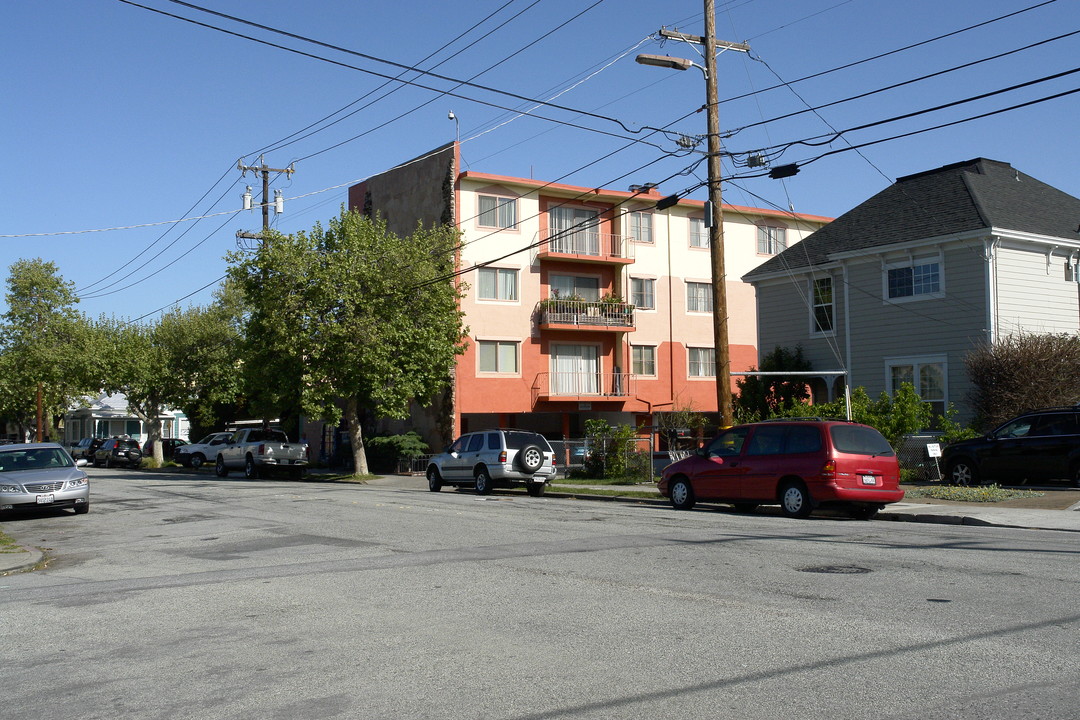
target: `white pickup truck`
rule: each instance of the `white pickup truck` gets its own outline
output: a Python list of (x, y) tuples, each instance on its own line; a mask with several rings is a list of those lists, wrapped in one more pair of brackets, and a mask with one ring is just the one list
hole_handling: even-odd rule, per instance
[(227, 442), (217, 447), (215, 469), (218, 477), (226, 477), (230, 470), (243, 469), (245, 477), (251, 479), (260, 478), (266, 470), (276, 470), (287, 472), (293, 479), (300, 479), (305, 475), (308, 464), (308, 449), (306, 444), (290, 442), (283, 431), (272, 429), (250, 428), (236, 431)]

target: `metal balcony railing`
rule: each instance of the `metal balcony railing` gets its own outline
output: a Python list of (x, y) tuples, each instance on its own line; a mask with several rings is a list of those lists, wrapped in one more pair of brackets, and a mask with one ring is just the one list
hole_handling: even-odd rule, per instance
[(553, 299), (540, 301), (536, 307), (539, 323), (543, 325), (590, 326), (600, 326), (616, 328), (635, 328), (634, 306), (628, 303)]
[(580, 228), (563, 231), (548, 229), (541, 230), (538, 251), (540, 255), (569, 255), (599, 259), (624, 260), (632, 260), (634, 247), (629, 236), (600, 233), (594, 228)]
[(546, 372), (537, 374), (533, 388), (534, 399), (557, 399), (561, 398), (572, 399), (585, 398), (606, 399), (620, 399), (633, 397), (633, 376), (629, 373), (573, 372)]

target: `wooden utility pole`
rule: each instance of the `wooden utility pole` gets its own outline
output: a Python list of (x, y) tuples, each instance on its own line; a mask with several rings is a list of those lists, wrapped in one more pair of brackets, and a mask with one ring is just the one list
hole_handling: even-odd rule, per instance
[[(261, 176), (262, 184), (262, 233), (253, 233), (237, 231), (236, 235), (238, 247), (242, 249), (252, 249), (240, 243), (240, 240), (255, 240), (263, 242), (270, 227), (270, 209), (271, 203), (269, 195), (269, 173), (283, 173), (288, 177), (295, 171), (292, 163), (288, 168), (281, 169), (268, 167), (260, 156), (258, 165), (252, 166), (245, 166), (242, 160), (238, 160), (238, 169), (245, 175), (249, 171)], [(276, 213), (282, 212), (282, 202), (279, 194), (275, 199), (274, 204)], [(250, 194), (246, 193), (244, 198), (248, 198)]]

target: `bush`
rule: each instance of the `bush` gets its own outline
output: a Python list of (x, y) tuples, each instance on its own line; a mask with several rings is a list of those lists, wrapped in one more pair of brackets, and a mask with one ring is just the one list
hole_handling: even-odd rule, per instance
[(414, 430), (402, 435), (382, 436), (368, 438), (365, 443), (365, 448), (369, 464), (375, 472), (392, 472), (396, 470), (399, 459), (404, 458), (414, 458), (429, 452), (429, 446)]
[(631, 476), (652, 480), (651, 453), (637, 451), (636, 444), (637, 435), (630, 425), (611, 426), (605, 420), (591, 419), (585, 421), (585, 434), (589, 452), (585, 460), (585, 472), (589, 477), (604, 478), (619, 478)]

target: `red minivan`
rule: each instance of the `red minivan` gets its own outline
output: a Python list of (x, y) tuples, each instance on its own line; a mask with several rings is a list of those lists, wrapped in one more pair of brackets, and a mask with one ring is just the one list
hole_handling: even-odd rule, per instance
[(850, 422), (808, 419), (767, 421), (737, 426), (725, 430), (691, 456), (665, 467), (657, 487), (676, 509), (690, 509), (698, 501), (713, 501), (733, 504), (739, 511), (751, 511), (760, 504), (779, 504), (783, 513), (789, 517), (804, 518), (819, 506), (844, 505), (857, 518), (870, 519), (886, 504), (902, 500), (904, 493), (899, 487), (899, 467), (896, 455), (886, 439), (875, 428)]

